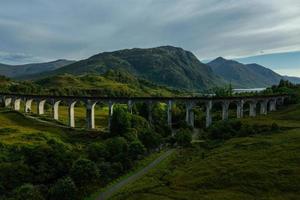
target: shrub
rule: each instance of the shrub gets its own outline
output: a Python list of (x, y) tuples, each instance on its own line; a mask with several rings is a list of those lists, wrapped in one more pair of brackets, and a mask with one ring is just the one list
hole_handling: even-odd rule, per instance
[(108, 153), (107, 148), (105, 144), (103, 143), (93, 143), (89, 145), (87, 149), (87, 153), (89, 158), (94, 161), (102, 161), (109, 156), (109, 151)]
[(59, 179), (49, 190), (49, 195), (48, 195), (50, 200), (73, 200), (77, 199), (76, 196), (76, 192), (77, 190), (75, 184), (71, 178), (69, 177), (65, 177), (67, 178)]
[(17, 188), (14, 192), (14, 200), (28, 200), (26, 199), (35, 200), (44, 200), (44, 198), (38, 189), (34, 186), (30, 184), (25, 184)]
[(129, 154), (132, 159), (137, 159), (140, 155), (144, 154), (146, 150), (144, 146), (140, 141), (137, 140), (132, 142), (129, 145)]
[(188, 129), (181, 129), (176, 133), (175, 138), (176, 143), (180, 146), (182, 146), (186, 147), (191, 145), (192, 138), (192, 134), (190, 130)]
[(109, 153), (109, 160), (114, 161), (119, 161), (127, 157), (128, 153), (128, 145), (126, 139), (122, 137), (113, 137), (115, 138), (108, 139), (106, 142), (107, 149)]
[(149, 130), (144, 131), (139, 133), (138, 138), (139, 136), (139, 139), (145, 147), (149, 150), (153, 149), (158, 147), (161, 141), (161, 136), (155, 132), (154, 131), (147, 129)]
[(72, 178), (76, 184), (76, 185), (81, 186), (82, 186), (89, 183), (94, 181), (95, 180), (99, 177), (99, 171), (95, 163), (90, 160), (86, 159), (78, 159), (73, 165), (70, 172)]

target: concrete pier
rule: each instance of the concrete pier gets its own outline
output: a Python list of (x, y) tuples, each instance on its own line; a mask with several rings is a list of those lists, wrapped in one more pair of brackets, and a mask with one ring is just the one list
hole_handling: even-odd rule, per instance
[(206, 104), (206, 128), (208, 128), (212, 123), (212, 117), (211, 113), (212, 107), (212, 101), (210, 100), (211, 101), (207, 101)]
[(86, 104), (86, 115), (87, 129), (95, 129), (95, 125), (94, 108), (97, 102), (95, 101), (87, 101)]
[(109, 101), (108, 105), (109, 109), (109, 113), (108, 126), (108, 127), (110, 131), (112, 117), (113, 115), (113, 111), (114, 103), (111, 101)]
[(264, 100), (260, 102), (260, 114), (263, 115), (267, 115), (268, 105), (268, 101), (266, 100)]
[(172, 127), (172, 102), (173, 101), (169, 100), (167, 106), (168, 106), (167, 111), (167, 122), (169, 127)]
[(24, 109), (25, 113), (27, 113), (31, 112), (31, 107), (33, 99), (27, 99), (25, 102), (25, 108)]
[(20, 110), (20, 106), (21, 100), (20, 98), (14, 98), (13, 101), (13, 108), (15, 111), (19, 111)]
[(229, 108), (230, 102), (228, 101), (224, 101), (222, 104), (222, 120), (227, 120), (229, 115)]
[(75, 127), (75, 122), (74, 109), (76, 102), (77, 101), (70, 101), (68, 104), (68, 109), (69, 113), (68, 111), (69, 117), (69, 126), (71, 127)]
[(52, 107), (53, 119), (58, 120), (59, 120), (59, 105), (61, 101), (57, 101), (53, 100), (52, 105)]
[(37, 103), (37, 110), (38, 114), (37, 112), (38, 115), (43, 115), (44, 113), (44, 107), (46, 100), (38, 100)]
[(249, 103), (249, 116), (251, 117), (255, 117), (256, 115), (256, 109), (257, 105), (256, 107), (257, 103), (256, 101), (253, 101)]
[(239, 102), (236, 102), (237, 110), (237, 117), (238, 119), (243, 118), (244, 108), (244, 100), (240, 100)]

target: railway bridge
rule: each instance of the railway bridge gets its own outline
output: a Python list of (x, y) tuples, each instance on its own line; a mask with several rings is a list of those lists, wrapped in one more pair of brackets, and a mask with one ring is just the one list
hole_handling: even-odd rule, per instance
[(289, 96), (285, 95), (251, 96), (225, 97), (104, 97), (74, 96), (63, 96), (41, 95), (11, 94), (9, 93), (0, 93), (0, 100), (5, 107), (18, 111), (21, 109), (21, 102), (24, 102), (24, 112), (27, 113), (31, 112), (31, 108), (34, 101), (37, 106), (37, 114), (42, 116), (45, 112), (45, 103), (51, 104), (53, 119), (58, 120), (59, 118), (59, 107), (62, 102), (68, 106), (68, 125), (71, 127), (75, 127), (75, 115), (74, 108), (76, 104), (80, 102), (84, 103), (86, 110), (86, 129), (95, 129), (95, 105), (99, 103), (107, 104), (109, 109), (108, 113), (109, 117), (108, 124), (110, 128), (110, 123), (113, 112), (114, 105), (119, 104), (126, 104), (128, 108), (128, 112), (132, 112), (133, 105), (136, 103), (146, 103), (148, 108), (148, 119), (151, 124), (152, 116), (151, 112), (153, 104), (158, 103), (166, 103), (167, 121), (168, 125), (172, 128), (172, 106), (177, 103), (184, 104), (186, 109), (185, 120), (190, 126), (194, 127), (194, 110), (198, 104), (204, 105), (205, 116), (205, 126), (208, 127), (212, 124), (212, 108), (218, 103), (220, 108), (221, 106), (222, 120), (227, 120), (229, 115), (229, 106), (235, 105), (236, 111), (236, 117), (240, 118), (244, 117), (244, 105), (248, 104), (249, 112), (249, 117), (255, 117), (257, 114), (257, 108), (259, 105), (259, 114), (265, 115), (269, 112), (275, 111), (278, 105), (282, 105), (287, 97)]

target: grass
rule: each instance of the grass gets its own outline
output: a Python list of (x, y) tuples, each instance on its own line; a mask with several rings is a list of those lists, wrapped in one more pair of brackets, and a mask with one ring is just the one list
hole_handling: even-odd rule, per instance
[(270, 115), (244, 119), (244, 123), (255, 123), (266, 124), (277, 123), (283, 129), (277, 133), (265, 135), (257, 135), (252, 137), (236, 138), (227, 141), (215, 148), (210, 150), (204, 149), (198, 146), (188, 149), (178, 149), (176, 153), (171, 157), (163, 162), (156, 168), (139, 180), (125, 187), (110, 199), (113, 200), (119, 200), (123, 199), (134, 200), (141, 199), (146, 200), (159, 199), (163, 200), (178, 199), (186, 200), (201, 199), (227, 200), (244, 199), (270, 199), (275, 200), (296, 199), (300, 199), (300, 108), (300, 104), (287, 107)]

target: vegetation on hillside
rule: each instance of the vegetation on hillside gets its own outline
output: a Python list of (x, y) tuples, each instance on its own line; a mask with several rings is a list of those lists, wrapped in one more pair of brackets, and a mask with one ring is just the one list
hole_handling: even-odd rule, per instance
[(164, 130), (164, 128), (159, 128), (159, 125), (151, 126), (143, 117), (136, 115), (131, 115), (121, 107), (117, 107), (114, 111), (110, 133), (106, 133), (99, 134), (95, 139), (95, 133), (87, 134), (89, 133), (52, 126), (28, 119), (16, 112), (8, 111), (0, 111), (0, 118), (1, 122), (0, 129), (0, 136), (1, 140), (0, 145), (1, 150), (0, 157), (0, 199), (58, 199), (80, 199), (95, 189), (95, 187), (101, 187), (128, 171), (134, 166), (136, 161), (142, 158), (160, 146), (164, 142), (163, 138), (170, 136), (171, 132), (163, 132), (157, 133), (154, 129)]
[(143, 178), (133, 183), (126, 186), (119, 192), (111, 198), (112, 200), (123, 199), (127, 199), (131, 200), (138, 199), (188, 199), (231, 199), (299, 199), (300, 195), (300, 163), (299, 159), (300, 153), (300, 103), (298, 99), (300, 95), (300, 87), (291, 84), (287, 82), (282, 81), (280, 85), (270, 88), (273, 92), (290, 90), (294, 92), (295, 96), (288, 106), (284, 106), (278, 111), (265, 116), (259, 116), (255, 118), (246, 118), (242, 120), (230, 120), (216, 123), (208, 129), (200, 132), (199, 139), (194, 142), (192, 147), (177, 149), (177, 153), (162, 163), (158, 168), (153, 170)]
[(101, 96), (165, 96), (174, 96), (183, 95), (182, 91), (173, 90), (166, 87), (157, 85), (143, 79), (139, 79), (126, 72), (109, 70), (109, 71), (102, 75), (97, 75), (89, 74), (77, 76), (69, 74), (58, 75), (34, 81), (18, 81), (7, 78), (3, 76), (0, 79), (1, 92), (6, 92), (26, 94), (45, 94), (58, 95)]

